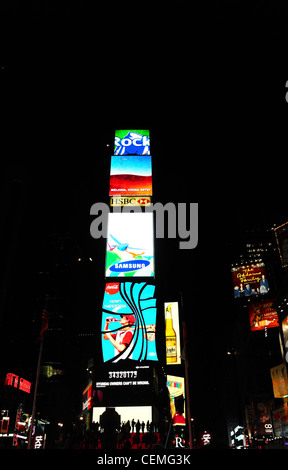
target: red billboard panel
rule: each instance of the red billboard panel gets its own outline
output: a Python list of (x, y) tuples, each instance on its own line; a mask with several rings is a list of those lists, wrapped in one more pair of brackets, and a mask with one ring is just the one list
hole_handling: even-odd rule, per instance
[(251, 331), (255, 331), (262, 330), (268, 328), (279, 327), (278, 318), (276, 309), (272, 307), (273, 301), (271, 300), (264, 300), (252, 303), (248, 306), (249, 316)]
[(270, 290), (269, 284), (266, 275), (266, 269), (264, 263), (259, 263), (238, 267), (232, 267), (232, 278), (234, 289), (234, 297), (237, 298), (243, 297), (247, 297), (260, 294), (263, 295), (267, 294)]
[(18, 376), (18, 375), (11, 373), (7, 373), (6, 376), (5, 380), (5, 384), (6, 386), (8, 385), (23, 391), (27, 393), (30, 393), (31, 389), (31, 382), (30, 382), (23, 378)]

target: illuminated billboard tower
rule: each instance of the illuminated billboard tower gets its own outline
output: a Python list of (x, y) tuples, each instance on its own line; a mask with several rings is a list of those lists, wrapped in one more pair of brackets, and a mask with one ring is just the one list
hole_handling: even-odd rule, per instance
[(102, 356), (101, 363), (97, 369), (94, 394), (97, 404), (93, 409), (93, 421), (98, 422), (102, 411), (107, 406), (113, 407), (121, 414), (121, 421), (143, 419), (156, 422), (158, 410), (153, 403), (153, 394), (157, 381), (154, 367), (158, 361), (156, 345), (156, 325), (157, 315), (154, 280), (155, 273), (154, 258), (154, 229), (153, 212), (144, 212), (143, 207), (151, 205), (152, 199), (152, 164), (150, 150), (150, 137), (149, 130), (115, 130), (114, 153), (111, 157), (109, 187), (110, 209), (108, 215), (105, 266), (105, 286), (103, 299), (100, 331)]

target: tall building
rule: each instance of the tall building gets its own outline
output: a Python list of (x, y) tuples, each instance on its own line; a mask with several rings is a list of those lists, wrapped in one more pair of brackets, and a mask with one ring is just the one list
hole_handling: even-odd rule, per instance
[(228, 379), (227, 400), (227, 419), (229, 443), (231, 447), (241, 448), (246, 446), (259, 447), (277, 445), (273, 416), (278, 404), (273, 388), (273, 382), (270, 370), (282, 363), (281, 346), (279, 339), (279, 318), (275, 306), (275, 302), (283, 275), (279, 259), (277, 246), (273, 227), (267, 227), (248, 229), (242, 234), (241, 241), (238, 246), (233, 248), (233, 262), (231, 266), (231, 271), (233, 295), (231, 314), (232, 336), (227, 350), (226, 365)]

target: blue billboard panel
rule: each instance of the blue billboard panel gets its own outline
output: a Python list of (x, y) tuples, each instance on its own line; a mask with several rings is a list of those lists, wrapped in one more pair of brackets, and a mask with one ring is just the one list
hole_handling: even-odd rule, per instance
[(156, 333), (156, 300), (154, 296), (155, 286), (146, 283), (118, 282), (106, 283), (102, 309), (102, 320), (101, 329), (103, 361), (116, 363), (120, 360), (128, 359), (137, 361), (148, 360), (157, 361), (156, 343), (155, 339)]
[(134, 130), (115, 130), (114, 153), (116, 155), (150, 155), (150, 135), (149, 130)]

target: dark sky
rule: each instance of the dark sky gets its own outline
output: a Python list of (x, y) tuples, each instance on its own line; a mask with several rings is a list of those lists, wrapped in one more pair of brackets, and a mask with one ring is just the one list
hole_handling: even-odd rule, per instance
[[(17, 1), (6, 10), (7, 37), (3, 64), (2, 111), (3, 123), (1, 187), (4, 227), (3, 236), (3, 287), (9, 280), (9, 269), (21, 262), (37, 260), (42, 246), (41, 241), (46, 232), (71, 231), (84, 253), (101, 258), (102, 246), (90, 237), (90, 207), (94, 202), (107, 201), (108, 189), (109, 151), (105, 144), (112, 144), (114, 128), (150, 128), (153, 165), (154, 200), (166, 202), (199, 202), (199, 243), (195, 250), (178, 250), (178, 240), (159, 241), (157, 251), (159, 276), (167, 293), (183, 291), (185, 311), (194, 341), (191, 351), (195, 366), (191, 371), (197, 384), (196, 399), (202, 397), (206, 415), (216, 402), (210, 375), (202, 374), (206, 364), (215, 369), (227, 340), (227, 333), (220, 323), (213, 324), (214, 315), (228, 316), (231, 299), (229, 270), (231, 241), (237, 239), (243, 227), (268, 221), (282, 223), (287, 215), (284, 165), (286, 156), (284, 146), (288, 105), (285, 101), (286, 70), (283, 51), (286, 34), (284, 23), (285, 6), (274, 7), (271, 2), (242, 4), (228, 1), (208, 3), (187, 12), (181, 1), (174, 10), (166, 5), (164, 14), (148, 8), (144, 16), (124, 15), (124, 25), (118, 7), (112, 12), (89, 11), (75, 2), (60, 9), (51, 2), (44, 7), (28, 7)], [(211, 267), (217, 265), (217, 279), (210, 279)], [(15, 223), (17, 239), (11, 243)], [(99, 280), (104, 273), (99, 261)], [(173, 275), (166, 270), (173, 266)]]

